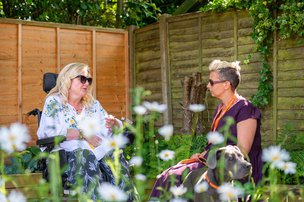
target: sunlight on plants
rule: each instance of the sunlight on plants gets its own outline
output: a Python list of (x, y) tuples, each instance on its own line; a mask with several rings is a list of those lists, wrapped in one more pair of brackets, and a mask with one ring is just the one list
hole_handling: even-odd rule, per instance
[[(150, 93), (141, 88), (136, 90), (135, 95), (136, 104), (133, 108), (134, 112), (134, 124), (124, 122), (123, 129), (118, 130), (114, 128), (114, 135), (104, 140), (101, 146), (103, 147), (105, 152), (113, 152), (114, 159), (105, 159), (110, 167), (115, 177), (115, 184), (111, 184), (106, 182), (101, 184), (97, 189), (100, 198), (96, 201), (126, 201), (129, 193), (127, 193), (118, 187), (119, 180), (124, 177), (121, 172), (122, 167), (119, 160), (121, 154), (123, 150), (130, 165), (132, 177), (136, 190), (129, 190), (134, 194), (139, 196), (134, 201), (143, 201), (154, 200), (149, 198), (149, 194), (152, 184), (147, 182), (153, 182), (159, 173), (180, 161), (189, 157), (192, 153), (203, 152), (199, 150), (209, 141), (217, 148), (224, 146), (230, 137), (229, 130), (230, 125), (234, 123), (234, 120), (227, 120), (227, 125), (219, 132), (210, 132), (204, 136), (190, 135), (174, 135), (174, 125), (155, 126), (160, 116), (167, 108), (167, 106), (154, 102), (141, 102), (141, 100)], [(59, 157), (58, 152), (53, 152), (49, 154), (44, 152), (40, 152), (30, 157), (34, 159), (49, 158), (48, 163), (50, 176), (48, 181), (42, 180), (35, 190), (36, 194), (36, 198), (27, 198), (22, 192), (14, 190), (9, 191), (5, 188), (7, 183), (15, 183), (13, 178), (10, 177), (10, 173), (6, 172), (5, 168), (9, 171), (9, 166), (5, 164), (5, 159), (29, 150), (25, 150), (30, 137), (26, 126), (18, 123), (14, 123), (7, 127), (3, 125), (0, 130), (1, 160), (0, 168), (1, 174), (0, 183), (1, 187), (0, 192), (0, 201), (16, 201), (20, 202), (25, 201), (64, 201), (63, 198), (70, 200), (83, 201), (91, 201), (90, 197), (95, 188), (90, 189), (85, 194), (82, 189), (82, 180), (78, 179), (76, 184), (70, 187), (70, 193), (67, 195), (63, 195), (63, 189), (61, 179), (62, 170), (59, 165)], [(218, 190), (221, 201), (237, 201), (238, 198), (243, 198), (249, 195), (251, 196), (251, 201), (280, 201), (299, 197), (285, 187), (285, 180), (287, 175), (294, 175), (298, 180), (296, 163), (290, 161), (291, 158), (289, 153), (278, 145), (273, 145), (263, 149), (263, 155), (264, 167), (263, 171), (264, 175), (260, 184), (254, 184), (252, 181), (244, 184), (238, 182), (221, 184)], [(186, 201), (193, 199), (193, 195), (183, 185), (179, 186), (174, 186), (174, 178), (170, 189), (160, 201)], [(93, 134), (98, 128), (93, 120), (85, 120), (81, 127), (84, 135)], [(197, 193), (207, 192), (209, 185), (205, 182), (195, 184), (194, 191)], [(127, 139), (122, 133), (126, 129), (135, 135), (135, 142), (130, 144)], [(196, 113), (205, 110), (205, 106), (201, 105), (192, 105), (189, 109)], [(299, 183), (297, 188), (304, 188)], [(28, 172), (35, 172), (38, 171), (34, 169)], [(192, 127), (196, 128), (195, 123)], [(222, 169), (225, 166), (223, 162)]]

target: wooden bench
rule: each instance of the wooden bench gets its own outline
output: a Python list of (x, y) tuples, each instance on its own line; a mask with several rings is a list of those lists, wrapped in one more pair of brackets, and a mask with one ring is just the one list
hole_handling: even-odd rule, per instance
[(8, 192), (12, 191), (13, 190), (17, 190), (21, 192), (25, 195), (27, 199), (33, 198), (37, 198), (41, 197), (38, 194), (38, 188), (40, 188), (40, 186), (39, 182), (43, 179), (42, 174), (43, 173), (30, 173), (28, 174), (12, 174), (7, 176), (11, 179), (11, 180), (5, 184), (5, 187)]

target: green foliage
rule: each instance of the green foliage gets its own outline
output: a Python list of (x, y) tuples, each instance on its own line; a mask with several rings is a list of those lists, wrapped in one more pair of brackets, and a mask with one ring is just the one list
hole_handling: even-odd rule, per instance
[[(151, 145), (147, 139), (145, 140), (143, 148), (143, 153), (144, 161), (142, 166), (142, 170), (148, 178), (153, 179), (161, 172), (168, 168), (173, 164), (177, 163), (181, 160), (190, 158), (193, 153), (199, 153), (203, 152), (203, 148), (207, 145), (207, 140), (205, 136), (177, 135), (173, 135), (169, 141), (165, 141), (164, 139), (160, 137), (158, 138), (159, 152), (166, 149), (171, 150), (175, 152), (175, 157), (174, 162), (170, 161), (161, 161), (160, 165), (158, 165), (157, 160), (158, 158), (156, 153), (150, 150)], [(134, 145), (127, 146), (124, 151), (125, 156), (134, 156), (129, 152), (133, 152)]]
[(160, 12), (159, 8), (157, 8), (155, 4), (150, 2), (151, 1), (145, 1), (142, 0), (138, 1), (128, 1), (126, 4), (125, 11), (123, 14), (123, 18), (125, 25), (135, 25), (141, 27), (152, 23), (157, 21), (157, 17), (159, 12)]
[[(115, 27), (119, 28), (131, 25), (143, 26), (150, 23), (157, 21), (159, 10), (153, 2), (141, 0), (137, 1), (109, 0), (105, 1), (101, 0), (2, 0), (0, 3), (0, 16), (11, 18), (23, 19), (41, 21), (74, 24), (109, 27)], [(119, 10), (118, 6), (119, 2), (123, 4), (122, 10)]]
[(285, 3), (280, 5), (279, 9), (282, 13), (283, 14), (279, 15), (277, 19), (280, 36), (283, 40), (284, 39), (292, 37), (303, 37), (304, 35), (304, 28), (303, 30), (304, 24), (304, 15), (303, 11), (304, 7), (304, 2), (292, 1), (285, 1)]
[(39, 160), (38, 156), (41, 152), (39, 148), (37, 147), (28, 147), (27, 149), (23, 151), (18, 153), (14, 153), (13, 156), (9, 157), (10, 163), (11, 164), (5, 165), (4, 170), (5, 174), (23, 174), (26, 172), (34, 172), (38, 170), (38, 160)]
[[(251, 98), (253, 103), (254, 104), (259, 107), (264, 107), (268, 105), (270, 101), (273, 88), (272, 81), (272, 74), (268, 60), (271, 56), (271, 47), (273, 43), (273, 33), (275, 30), (279, 30), (280, 38), (285, 39), (292, 37), (298, 38), (303, 37), (304, 19), (303, 9), (304, 7), (304, 3), (293, 0), (279, 1), (271, 0), (267, 1), (261, 0), (250, 1), (246, 0), (215, 0), (210, 2), (199, 10), (204, 12), (208, 11), (223, 12), (229, 9), (244, 9), (248, 10), (254, 21), (252, 38), (256, 43), (258, 52), (260, 53), (262, 64), (261, 69), (259, 72), (260, 76), (258, 89), (256, 94)], [(247, 64), (249, 62), (247, 58), (244, 62)], [(280, 15), (276, 15), (277, 12)]]

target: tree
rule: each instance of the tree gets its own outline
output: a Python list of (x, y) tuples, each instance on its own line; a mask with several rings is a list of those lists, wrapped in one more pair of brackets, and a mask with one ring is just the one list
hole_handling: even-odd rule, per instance
[(157, 21), (157, 18), (160, 13), (159, 9), (153, 1), (139, 0), (136, 1), (130, 0), (59, 0), (0, 0), (0, 15), (3, 17), (19, 19), (27, 19), (39, 21), (53, 22), (86, 25), (122, 28), (132, 24), (134, 25), (141, 26)]

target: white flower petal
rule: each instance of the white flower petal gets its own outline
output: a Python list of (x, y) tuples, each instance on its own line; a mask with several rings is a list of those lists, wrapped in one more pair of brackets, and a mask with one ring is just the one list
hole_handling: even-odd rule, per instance
[(165, 161), (172, 160), (174, 157), (174, 153), (175, 155), (174, 151), (168, 150), (162, 150), (159, 154), (159, 158)]
[(141, 174), (137, 174), (136, 176), (135, 174), (135, 177), (137, 180), (144, 181), (147, 179), (145, 175)]
[(262, 154), (262, 158), (265, 162), (269, 162), (273, 168), (278, 168), (278, 166), (281, 162), (288, 161), (290, 158), (289, 154), (285, 149), (281, 149), (280, 146), (271, 146), (269, 147), (264, 149)]
[(167, 141), (170, 139), (173, 134), (173, 129), (174, 131), (173, 125), (166, 125), (160, 128), (159, 129), (158, 131), (160, 135), (162, 135), (165, 139)]
[(128, 198), (127, 194), (123, 191), (117, 187), (109, 183), (103, 183), (98, 187), (98, 191), (102, 199), (106, 201), (126, 201)]
[(99, 133), (102, 129), (102, 121), (97, 117), (86, 117), (78, 121), (78, 129), (80, 129), (83, 133), (83, 135), (87, 138), (93, 137), (95, 135)]
[(133, 109), (136, 114), (140, 115), (144, 115), (147, 111), (148, 110), (144, 107), (140, 105), (139, 106), (135, 106)]
[(282, 172), (283, 170), (285, 174), (295, 174), (296, 170), (296, 163), (290, 162), (279, 162), (278, 164), (278, 168), (282, 170)]
[(149, 111), (153, 111), (161, 113), (165, 111), (167, 109), (167, 105), (165, 104), (160, 104), (156, 102), (150, 102), (144, 101), (146, 102), (143, 102), (144, 107), (146, 107)]
[(206, 109), (205, 105), (201, 104), (190, 104), (189, 106), (189, 110), (195, 112), (201, 112), (205, 110)]
[(209, 186), (207, 182), (203, 181), (203, 182), (196, 184), (194, 188), (195, 192), (198, 193), (206, 192), (207, 191)]
[(129, 163), (131, 164), (129, 165), (140, 166), (141, 166), (143, 161), (143, 158), (139, 156), (135, 156), (131, 158)]
[(8, 201), (11, 202), (15, 201), (18, 202), (16, 201), (21, 202), (25, 202), (27, 201), (25, 196), (20, 192), (15, 190), (12, 190), (8, 196)]
[(220, 186), (218, 190), (217, 190), (220, 195), (220, 199), (223, 201), (231, 201), (239, 199), (237, 198), (243, 195), (243, 191), (242, 189), (237, 187), (233, 187), (232, 184), (228, 183), (224, 183), (224, 184)]
[(187, 192), (187, 188), (182, 185), (178, 186), (174, 186), (170, 188), (170, 190), (175, 197), (181, 196), (182, 195), (186, 193)]
[(216, 131), (212, 132), (210, 132), (207, 134), (207, 138), (210, 143), (214, 144), (214, 145), (223, 143), (224, 141), (224, 136), (220, 133)]

